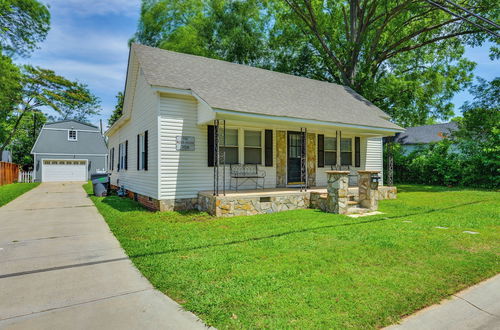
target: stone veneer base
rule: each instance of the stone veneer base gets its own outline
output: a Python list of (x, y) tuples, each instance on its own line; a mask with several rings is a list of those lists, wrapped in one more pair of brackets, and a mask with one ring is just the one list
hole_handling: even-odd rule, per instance
[[(137, 201), (152, 211), (169, 211), (192, 210), (204, 211), (212, 215), (219, 217), (226, 217), (272, 213), (289, 210), (313, 208), (311, 209), (325, 209), (326, 199), (321, 198), (322, 193), (314, 192), (285, 192), (281, 194), (266, 194), (265, 190), (261, 194), (257, 193), (249, 196), (240, 195), (232, 196), (214, 196), (208, 193), (199, 193), (198, 198), (189, 198), (170, 200), (157, 200), (153, 198), (126, 190), (126, 196)], [(397, 193), (397, 187), (379, 186), (378, 199), (396, 199)], [(118, 189), (118, 187), (111, 185), (111, 189)], [(266, 198), (262, 202), (261, 198)]]

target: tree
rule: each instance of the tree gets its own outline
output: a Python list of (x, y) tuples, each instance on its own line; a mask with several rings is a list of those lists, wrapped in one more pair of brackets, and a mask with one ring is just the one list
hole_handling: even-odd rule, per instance
[(459, 122), (459, 129), (454, 135), (457, 141), (463, 160), (463, 177), (465, 181), (475, 185), (487, 187), (500, 187), (500, 79), (498, 77), (489, 82), (483, 79), (478, 79), (478, 84), (472, 87), (470, 91), (474, 98), (472, 102), (466, 102), (462, 107), (463, 118)]
[(46, 116), (40, 112), (33, 112), (32, 114), (23, 116), (18, 128), (8, 148), (11, 151), (13, 163), (26, 167), (33, 165), (33, 155), (31, 155), (31, 151), (43, 125), (47, 120)]
[(141, 17), (137, 33), (132, 40), (144, 44), (180, 52), (204, 56), (239, 63), (256, 64), (265, 57), (266, 39), (265, 25), (267, 21), (262, 19), (264, 13), (262, 4), (257, 0), (240, 1), (214, 0), (205, 1), (189, 0), (178, 1), (170, 0), (143, 0), (141, 10)]
[(6, 146), (10, 144), (21, 124), (24, 117), (29, 114), (42, 112), (43, 109), (50, 108), (63, 116), (74, 113), (78, 109), (84, 109), (83, 113), (96, 113), (99, 105), (99, 99), (92, 94), (88, 89), (86, 85), (76, 82), (70, 81), (50, 70), (24, 65), (22, 69), (21, 83), (22, 87), (21, 94), (21, 101), (15, 108), (10, 111), (6, 117), (6, 127), (3, 138), (0, 142), (0, 153), (4, 150)]
[[(241, 2), (226, 0), (202, 1), (144, 0), (136, 40), (142, 43), (167, 49), (260, 66), (278, 71), (342, 84), (350, 87), (391, 115), (397, 123), (404, 125), (424, 124), (435, 119), (446, 119), (453, 114), (453, 106), (450, 101), (453, 94), (469, 85), (472, 80), (473, 63), (463, 57), (465, 43), (475, 47), (492, 38), (476, 28), (423, 1), (405, 0), (354, 0), (344, 1), (322, 0), (248, 1), (236, 11), (231, 10), (232, 4)], [(498, 17), (498, 9), (493, 0), (484, 0), (479, 3), (472, 0), (464, 0), (462, 5), (491, 19)], [(220, 27), (225, 25), (225, 17), (231, 22), (248, 23), (235, 34)], [(229, 47), (227, 53), (221, 50), (232, 42), (243, 50), (239, 55)], [(215, 15), (213, 8), (222, 8), (222, 15)]]
[(50, 13), (47, 6), (36, 0), (0, 0), (0, 50), (3, 50), (6, 54), (11, 55), (16, 54), (25, 56), (35, 48), (37, 43), (44, 40), (48, 32), (50, 25)]
[(9, 57), (5, 56), (0, 53), (0, 142), (6, 139), (9, 124), (7, 120), (12, 109), (19, 103), (21, 99), (20, 94), (21, 96), (22, 87), (20, 82), (21, 78), (21, 73), (19, 69), (12, 61)]
[(116, 96), (117, 104), (116, 104), (112, 114), (108, 120), (108, 125), (111, 126), (121, 117), (123, 109), (124, 97), (124, 96), (123, 92), (119, 92)]

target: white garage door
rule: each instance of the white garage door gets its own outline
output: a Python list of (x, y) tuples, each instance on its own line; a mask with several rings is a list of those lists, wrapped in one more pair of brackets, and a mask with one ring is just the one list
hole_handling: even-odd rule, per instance
[(43, 160), (42, 169), (42, 182), (65, 181), (87, 181), (87, 160)]

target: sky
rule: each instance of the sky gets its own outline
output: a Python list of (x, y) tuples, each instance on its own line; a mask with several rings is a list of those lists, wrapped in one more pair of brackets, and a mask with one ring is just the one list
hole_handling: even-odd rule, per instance
[[(105, 128), (116, 103), (115, 96), (119, 91), (123, 91), (124, 87), (128, 56), (128, 40), (132, 37), (136, 30), (140, 12), (140, 0), (40, 0), (50, 6), (51, 18), (51, 28), (45, 41), (40, 44), (40, 49), (36, 50), (29, 58), (18, 59), (19, 63), (27, 63), (49, 69), (71, 80), (77, 80), (88, 85), (91, 91), (100, 98), (102, 107), (101, 114), (90, 119), (97, 127), (101, 118)], [(498, 61), (491, 61), (488, 56), (489, 44), (482, 47), (466, 49), (466, 57), (477, 63), (474, 75), (490, 80), (499, 75)], [(452, 98), (458, 115), (458, 109), (466, 100), (470, 99), (470, 95), (466, 90)]]

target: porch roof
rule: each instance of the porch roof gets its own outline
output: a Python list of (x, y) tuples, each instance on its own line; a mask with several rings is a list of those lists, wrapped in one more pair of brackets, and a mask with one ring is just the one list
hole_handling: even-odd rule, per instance
[(389, 121), (390, 117), (377, 107), (348, 87), (332, 83), (315, 80), (233, 63), (159, 49), (133, 43), (131, 51), (137, 59), (147, 82), (153, 86), (190, 91), (212, 109), (237, 112), (241, 114), (247, 114), (308, 120), (324, 123), (333, 123), (343, 125), (356, 125), (362, 127), (374, 127), (391, 131), (404, 131), (401, 127)]

